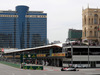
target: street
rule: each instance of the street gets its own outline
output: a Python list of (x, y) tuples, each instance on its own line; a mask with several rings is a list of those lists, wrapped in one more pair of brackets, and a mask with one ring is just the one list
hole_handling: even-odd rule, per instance
[[(44, 67), (49, 70), (28, 70), (20, 69), (9, 66), (1, 64), (0, 65), (0, 75), (100, 75), (100, 69), (81, 69), (78, 71), (67, 71), (53, 70), (55, 71), (51, 70), (50, 71), (50, 67)], [(57, 69), (57, 68), (56, 67), (56, 69)], [(58, 69), (59, 69), (59, 68), (58, 67)]]

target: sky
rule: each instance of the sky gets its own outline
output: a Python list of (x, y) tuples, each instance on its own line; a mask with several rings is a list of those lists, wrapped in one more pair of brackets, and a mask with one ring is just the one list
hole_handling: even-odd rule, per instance
[(89, 4), (89, 8), (100, 8), (100, 0), (1, 0), (0, 3), (0, 10), (15, 10), (15, 7), (18, 5), (24, 5), (29, 6), (29, 11), (44, 11), (44, 13), (47, 13), (47, 37), (49, 41), (49, 42), (58, 41), (65, 42), (66, 40), (67, 37), (68, 39), (68, 29), (82, 29), (82, 8), (86, 9), (88, 6)]

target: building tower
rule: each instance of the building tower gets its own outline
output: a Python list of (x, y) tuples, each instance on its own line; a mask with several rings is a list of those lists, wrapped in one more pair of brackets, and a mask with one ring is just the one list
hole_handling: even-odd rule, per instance
[(25, 42), (23, 41), (24, 39), (24, 35), (25, 29), (24, 31), (25, 25), (25, 16), (27, 13), (29, 7), (25, 6), (16, 6), (16, 10), (18, 15), (18, 25), (19, 29), (18, 34), (19, 32), (19, 37), (20, 41), (19, 39), (20, 44), (19, 42), (20, 48), (24, 48), (23, 44), (21, 44)]
[(89, 5), (88, 8), (84, 10), (83, 8), (82, 13), (82, 40), (85, 41), (83, 40), (88, 40), (88, 42), (99, 42), (100, 44), (100, 29), (99, 31), (100, 27), (100, 9), (96, 8), (98, 9), (89, 8)]

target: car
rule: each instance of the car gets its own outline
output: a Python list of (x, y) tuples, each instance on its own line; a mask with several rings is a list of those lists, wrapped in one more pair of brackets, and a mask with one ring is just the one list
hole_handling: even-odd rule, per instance
[(85, 65), (76, 65), (73, 67), (78, 68), (87, 68), (87, 66)]
[(81, 65), (78, 65), (74, 67), (78, 68), (83, 68), (83, 66)]
[(83, 65), (82, 66), (83, 68), (87, 68), (89, 66)]
[(63, 67), (62, 66), (61, 71), (77, 71), (75, 67)]

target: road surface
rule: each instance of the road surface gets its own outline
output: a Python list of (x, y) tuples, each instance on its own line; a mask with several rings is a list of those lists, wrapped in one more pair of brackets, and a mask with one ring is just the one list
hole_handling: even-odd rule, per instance
[(2, 64), (0, 64), (0, 75), (100, 75), (100, 69), (83, 69), (82, 71), (82, 69), (79, 71), (70, 71), (64, 72), (66, 71), (62, 72), (64, 71), (59, 71), (57, 70), (58, 71), (49, 70), (51, 69), (47, 67), (46, 69), (48, 68), (47, 72), (46, 70), (42, 70), (43, 71), (39, 70), (25, 70), (16, 68)]

